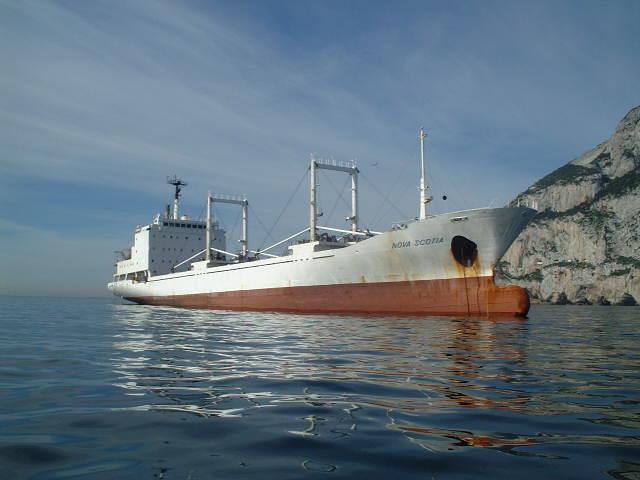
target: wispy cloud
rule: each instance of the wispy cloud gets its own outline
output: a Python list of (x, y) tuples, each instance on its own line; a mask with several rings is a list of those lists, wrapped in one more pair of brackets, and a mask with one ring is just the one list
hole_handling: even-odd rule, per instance
[[(135, 224), (147, 220), (115, 200), (139, 192), (140, 204), (165, 197), (164, 175), (178, 173), (190, 181), (186, 200), (193, 204), (208, 190), (247, 193), (264, 224), (275, 217), (304, 170), (310, 153), (357, 160), (368, 178), (409, 217), (417, 211), (417, 128), (422, 124), (429, 129), (428, 157), (434, 195), (448, 194), (450, 201), (433, 203), (436, 211), (502, 203), (542, 175), (607, 137), (620, 116), (640, 101), (633, 79), (640, 77), (636, 54), (640, 46), (634, 27), (640, 12), (637, 2), (595, 3), (557, 3), (469, 2), (451, 6), (421, 2), (395, 4), (286, 2), (226, 3), (183, 3), (148, 0), (140, 2), (1, 2), (0, 17), (0, 171), (6, 182), (28, 178), (55, 194), (61, 185), (75, 185), (76, 198), (58, 202), (59, 213), (72, 211), (79, 198), (85, 209), (112, 210), (117, 219)], [(363, 218), (377, 219), (376, 229), (398, 219), (398, 210), (383, 204), (374, 189), (363, 184)], [(32, 202), (29, 190), (0, 196), (9, 207), (0, 217), (17, 225), (36, 225), (37, 218), (13, 218), (11, 205), (32, 203), (31, 212), (41, 207), (55, 215), (53, 207)], [(305, 219), (304, 197), (300, 195), (274, 235), (285, 234)], [(106, 229), (105, 222), (84, 220), (88, 234)], [(321, 186), (327, 211), (333, 204), (331, 186)], [(65, 224), (74, 220), (65, 217), (60, 223), (57, 242), (66, 242)], [(97, 192), (112, 192), (113, 202), (106, 202)], [(2, 238), (0, 249), (12, 240)]]

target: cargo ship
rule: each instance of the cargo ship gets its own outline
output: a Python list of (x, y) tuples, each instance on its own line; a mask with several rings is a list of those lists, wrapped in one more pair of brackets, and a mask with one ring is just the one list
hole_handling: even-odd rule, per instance
[[(526, 316), (530, 303), (527, 290), (515, 285), (499, 285), (495, 283), (496, 264), (537, 211), (526, 207), (481, 208), (434, 215), (428, 213), (429, 198), (426, 184), (424, 149), (425, 131), (419, 132), (421, 165), (419, 216), (409, 221), (394, 224), (385, 232), (370, 231), (359, 224), (358, 167), (353, 163), (311, 159), (309, 167), (309, 226), (261, 250), (250, 250), (248, 241), (249, 201), (245, 197), (207, 193), (205, 220), (195, 220), (180, 214), (181, 190), (187, 184), (175, 176), (167, 180), (174, 188), (173, 208), (168, 206), (163, 214), (157, 214), (151, 223), (135, 229), (133, 247), (121, 251), (115, 265), (115, 273), (108, 287), (113, 294), (136, 303), (192, 308), (303, 313), (505, 316)], [(351, 176), (351, 195), (350, 230), (318, 225), (317, 172), (321, 169), (336, 171)], [(214, 203), (234, 204), (242, 210), (242, 234), (239, 251), (231, 252), (226, 245), (226, 233), (212, 214)]]

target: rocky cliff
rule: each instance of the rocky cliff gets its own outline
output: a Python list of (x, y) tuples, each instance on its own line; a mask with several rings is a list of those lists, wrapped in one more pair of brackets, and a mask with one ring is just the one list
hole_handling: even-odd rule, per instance
[(520, 284), (528, 289), (533, 300), (556, 303), (596, 303), (635, 304), (640, 301), (640, 107), (635, 107), (623, 118), (611, 138), (540, 180), (514, 199), (512, 205), (528, 205), (538, 209), (539, 213), (513, 244), (498, 266), (498, 276), (504, 282)]

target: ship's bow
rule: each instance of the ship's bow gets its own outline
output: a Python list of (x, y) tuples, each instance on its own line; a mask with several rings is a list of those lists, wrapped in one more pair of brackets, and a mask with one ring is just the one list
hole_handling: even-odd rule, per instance
[(537, 211), (527, 208), (495, 208), (493, 209), (481, 209), (459, 213), (450, 219), (451, 257), (449, 264), (456, 269), (455, 276), (459, 280), (455, 283), (463, 289), (464, 303), (468, 313), (493, 316), (526, 316), (530, 307), (530, 299), (527, 291), (518, 285), (498, 285), (495, 281), (495, 270), (499, 261), (520, 233), (535, 215)]
[(487, 228), (485, 234), (489, 236), (487, 244), (492, 246), (491, 251), (487, 252), (485, 257), (490, 274), (479, 290), (480, 297), (485, 299), (484, 308), (480, 307), (488, 316), (526, 316), (530, 308), (530, 298), (527, 290), (517, 285), (498, 285), (495, 281), (495, 270), (498, 263), (521, 232), (536, 214), (534, 209), (518, 207), (516, 208), (502, 208), (489, 210), (486, 224)]

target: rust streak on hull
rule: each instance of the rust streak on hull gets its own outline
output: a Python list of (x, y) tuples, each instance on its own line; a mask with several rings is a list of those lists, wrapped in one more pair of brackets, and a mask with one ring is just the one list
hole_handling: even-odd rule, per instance
[(304, 313), (375, 314), (505, 316), (526, 316), (530, 306), (529, 294), (523, 288), (513, 285), (501, 286), (495, 284), (493, 277), (470, 277), (457, 279), (346, 284), (290, 287), (151, 297), (130, 297), (126, 299), (143, 304), (224, 310), (261, 311)]

